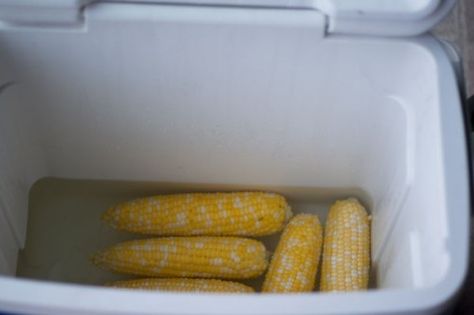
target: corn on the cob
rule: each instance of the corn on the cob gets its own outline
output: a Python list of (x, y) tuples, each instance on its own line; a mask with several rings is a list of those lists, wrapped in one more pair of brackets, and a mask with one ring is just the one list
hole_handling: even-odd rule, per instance
[(250, 278), (255, 277), (263, 273), (268, 264), (265, 247), (261, 242), (250, 239), (234, 237), (170, 237), (166, 238), (157, 238), (131, 241), (120, 243), (96, 254), (92, 259), (96, 265), (113, 271), (145, 276), (160, 277), (191, 277), (214, 278)]
[(146, 279), (142, 279), (118, 281), (107, 284), (109, 286), (119, 288), (166, 291), (197, 292), (210, 292), (233, 293), (250, 293), (254, 292), (254, 289), (246, 285), (237, 282), (212, 279), (200, 279), (178, 278), (150, 278)]
[(122, 203), (107, 210), (102, 216), (103, 220), (118, 229), (144, 234), (178, 236), (204, 235), (211, 236), (226, 235), (231, 236), (259, 236), (268, 235), (280, 231), (291, 216), (291, 209), (284, 197), (273, 193), (255, 192), (241, 192), (239, 193), (198, 193), (166, 195), (144, 198)]
[(278, 293), (293, 292), (307, 292), (312, 291), (315, 285), (315, 280), (320, 257), (322, 242), (322, 229), (318, 217), (314, 215), (306, 214), (300, 214), (291, 219), (284, 231), (282, 235), (270, 264), (262, 289), (263, 292), (274, 292)]
[(370, 226), (368, 214), (363, 206), (354, 197), (346, 200), (338, 201), (331, 207), (327, 219), (323, 249), (322, 269), (321, 278), (321, 291), (349, 291), (366, 289), (368, 285), (370, 262)]

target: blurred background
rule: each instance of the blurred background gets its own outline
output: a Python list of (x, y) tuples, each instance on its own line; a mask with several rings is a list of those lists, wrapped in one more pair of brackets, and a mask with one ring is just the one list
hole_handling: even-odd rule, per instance
[(454, 44), (463, 59), (466, 82), (467, 94), (469, 96), (474, 94), (474, 0), (458, 0), (458, 4), (447, 18), (435, 29), (435, 34), (444, 39)]

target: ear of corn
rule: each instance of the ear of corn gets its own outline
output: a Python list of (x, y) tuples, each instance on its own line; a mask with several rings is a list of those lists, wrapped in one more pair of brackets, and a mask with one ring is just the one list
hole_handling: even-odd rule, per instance
[(319, 262), (322, 242), (322, 229), (318, 217), (314, 215), (306, 214), (301, 214), (294, 217), (289, 223), (283, 232), (265, 278), (262, 290), (264, 292), (276, 292), (280, 293), (293, 292), (308, 292), (312, 291), (315, 285), (315, 279)]
[(349, 291), (367, 289), (369, 276), (370, 260), (370, 226), (368, 214), (362, 205), (355, 198), (351, 198), (346, 200), (338, 201), (330, 208), (326, 224), (322, 264), (321, 283), (321, 291)]
[(205, 292), (238, 293), (253, 293), (254, 289), (241, 283), (229, 281), (225, 281), (213, 279), (200, 279), (178, 278), (150, 278), (146, 279), (142, 279), (118, 281), (107, 284), (109, 286), (119, 288), (139, 289), (148, 290), (168, 291), (187, 292)]
[(291, 216), (291, 209), (284, 197), (273, 193), (255, 192), (243, 192), (239, 193), (198, 193), (166, 195), (144, 198), (122, 203), (107, 210), (102, 217), (104, 221), (110, 224), (117, 229), (144, 234), (181, 236), (202, 235), (209, 235), (259, 236), (268, 235), (280, 231)]
[(232, 237), (169, 237), (167, 238), (160, 238), (130, 241), (118, 244), (96, 254), (93, 258), (93, 262), (98, 266), (118, 272), (145, 276), (160, 277), (190, 277), (213, 278), (250, 278), (258, 276), (263, 273), (267, 266), (266, 249), (262, 243), (251, 239)]

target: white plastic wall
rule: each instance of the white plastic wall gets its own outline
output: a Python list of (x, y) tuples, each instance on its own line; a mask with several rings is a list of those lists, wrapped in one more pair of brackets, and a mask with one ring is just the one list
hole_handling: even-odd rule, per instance
[(127, 292), (0, 278), (0, 309), (24, 311), (60, 312), (71, 311), (94, 313), (210, 313), (347, 314), (420, 313), (441, 310), (457, 290), (464, 276), (466, 267), (468, 199), (467, 166), (462, 119), (454, 73), (439, 45), (432, 38), (400, 39), (395, 40), (340, 37), (323, 38), (324, 19), (315, 11), (258, 10), (114, 4), (110, 3), (88, 7), (84, 29), (62, 31), (21, 28), (0, 31), (1, 63), (12, 67), (12, 78), (26, 100), (18, 104), (0, 93), (1, 149), (0, 168), (4, 185), (0, 195), (6, 205), (4, 210), (21, 246), (25, 230), (27, 192), (33, 181), (44, 176), (72, 178), (328, 188), (360, 188), (368, 194), (373, 217), (373, 259), (379, 291), (345, 294), (314, 294), (294, 296), (200, 296)]
[(28, 113), (27, 102), (22, 101), (20, 89), (15, 81), (16, 77), (8, 68), (4, 58), (0, 58), (0, 161), (1, 168), (0, 185), (0, 273), (15, 274), (17, 250), (24, 245), (26, 230), (28, 193), (29, 189), (38, 177), (44, 175), (46, 171), (44, 166), (45, 160), (39, 144), (35, 126), (34, 117)]

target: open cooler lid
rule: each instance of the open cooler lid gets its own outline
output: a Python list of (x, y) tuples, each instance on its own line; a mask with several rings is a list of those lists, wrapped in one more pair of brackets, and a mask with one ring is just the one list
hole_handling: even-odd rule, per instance
[(328, 18), (328, 33), (354, 34), (404, 36), (417, 35), (429, 31), (443, 19), (450, 11), (456, 2), (456, 0), (314, 0), (315, 7), (324, 13)]
[[(266, 7), (307, 9), (320, 11), (326, 18), (326, 31), (330, 34), (351, 34), (368, 35), (407, 36), (421, 34), (431, 29), (446, 16), (457, 0), (115, 0), (112, 2), (177, 4), (230, 6), (247, 7)], [(43, 24), (78, 23), (81, 19), (81, 13), (87, 5), (108, 0), (0, 0), (0, 22), (7, 23), (36, 25)]]

